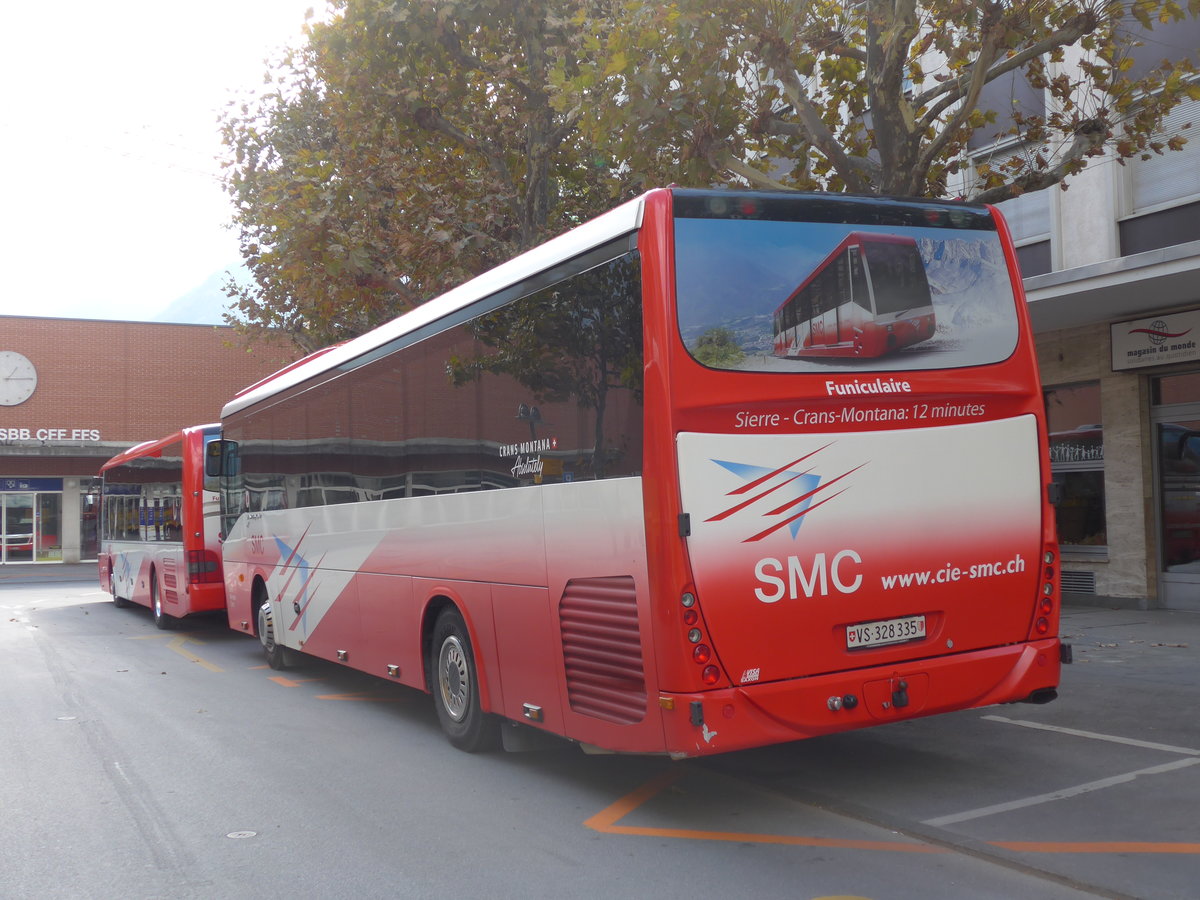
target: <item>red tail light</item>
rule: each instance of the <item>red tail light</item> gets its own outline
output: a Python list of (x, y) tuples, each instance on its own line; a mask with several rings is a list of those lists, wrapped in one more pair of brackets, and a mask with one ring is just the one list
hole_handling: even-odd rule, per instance
[(719, 684), (721, 678), (721, 672), (717, 665), (712, 663), (714, 653), (710, 645), (704, 642), (706, 638), (703, 621), (699, 609), (697, 597), (690, 589), (681, 594), (681, 604), (683, 608), (682, 621), (685, 627), (684, 636), (691, 648), (691, 655), (694, 662), (701, 667), (700, 674), (702, 684), (709, 687)]
[(1031, 639), (1046, 637), (1054, 630), (1057, 621), (1058, 605), (1058, 588), (1055, 550), (1051, 547), (1045, 547), (1043, 551), (1040, 589), (1034, 612), (1035, 617), (1030, 635)]
[(220, 583), (222, 579), (221, 567), (219, 558), (215, 552), (208, 550), (188, 551), (187, 557), (188, 563), (188, 579), (190, 584), (203, 584)]

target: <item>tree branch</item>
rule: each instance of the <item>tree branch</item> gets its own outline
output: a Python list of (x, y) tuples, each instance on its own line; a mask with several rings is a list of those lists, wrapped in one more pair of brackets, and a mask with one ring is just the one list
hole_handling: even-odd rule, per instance
[(438, 43), (454, 62), (467, 71), (476, 71), (484, 73), (500, 81), (504, 81), (512, 85), (527, 99), (533, 94), (530, 86), (522, 80), (514, 76), (511, 70), (502, 72), (491, 66), (475, 55), (465, 50), (457, 33), (450, 24), (446, 23), (439, 29)]
[(520, 216), (519, 193), (508, 168), (505, 164), (502, 150), (490, 142), (479, 140), (464, 132), (443, 117), (439, 111), (432, 107), (419, 107), (412, 115), (418, 126), (426, 130), (446, 135), (463, 146), (481, 155), (504, 186), (509, 197), (509, 204), (515, 215)]
[(966, 82), (966, 91), (957, 109), (941, 127), (935, 131), (935, 135), (919, 153), (914, 171), (922, 173), (927, 172), (949, 143), (957, 138), (959, 130), (976, 108), (982, 90), (989, 80), (989, 70), (1000, 51), (1002, 9), (996, 3), (988, 3), (980, 26), (981, 44), (969, 78)]
[(871, 168), (866, 158), (848, 156), (838, 137), (825, 125), (818, 110), (807, 97), (795, 71), (787, 68), (787, 75), (780, 80), (783, 91), (796, 113), (805, 137), (811, 145), (828, 159), (836, 171), (843, 176), (850, 191), (864, 193), (870, 191)]
[[(1081, 13), (1060, 29), (1040, 41), (1009, 57), (986, 71), (986, 83), (1002, 75), (1015, 70), (1057, 48), (1073, 44), (1083, 36), (1095, 30), (1098, 22), (1094, 14)], [(971, 69), (958, 77), (942, 83), (922, 93), (913, 99), (913, 106), (918, 109), (926, 106), (938, 98), (943, 98), (922, 117), (922, 124), (933, 125), (942, 112), (961, 98), (963, 92), (976, 76), (977, 62), (972, 64)]]
[(717, 170), (724, 169), (743, 178), (754, 187), (767, 190), (791, 191), (796, 189), (787, 186), (726, 152), (715, 158), (710, 159), (710, 164)]
[(973, 202), (996, 203), (1027, 193), (1047, 188), (1060, 183), (1068, 176), (1078, 170), (1080, 161), (1091, 155), (1104, 146), (1108, 138), (1107, 126), (1093, 119), (1079, 128), (1070, 147), (1052, 168), (1039, 172), (1030, 172), (1002, 185), (987, 189), (968, 197)]

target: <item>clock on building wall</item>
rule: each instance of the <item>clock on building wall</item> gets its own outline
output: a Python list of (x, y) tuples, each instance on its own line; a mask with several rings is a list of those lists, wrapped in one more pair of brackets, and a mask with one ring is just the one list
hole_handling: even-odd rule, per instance
[(0, 350), (0, 405), (13, 406), (21, 404), (33, 394), (37, 384), (37, 372), (31, 361), (20, 353), (14, 351)]

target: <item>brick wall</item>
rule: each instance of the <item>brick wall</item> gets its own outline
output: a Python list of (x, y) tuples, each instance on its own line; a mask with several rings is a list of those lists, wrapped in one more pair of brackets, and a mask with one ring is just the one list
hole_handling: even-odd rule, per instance
[(240, 389), (270, 374), (301, 355), (287, 340), (258, 340), (248, 343), (229, 327), (6, 316), (0, 316), (0, 350), (15, 350), (30, 359), (38, 371), (37, 389), (31, 398), (16, 407), (0, 406), (0, 428), (98, 429), (101, 442), (134, 442), (157, 438), (185, 426), (217, 421), (223, 404)]

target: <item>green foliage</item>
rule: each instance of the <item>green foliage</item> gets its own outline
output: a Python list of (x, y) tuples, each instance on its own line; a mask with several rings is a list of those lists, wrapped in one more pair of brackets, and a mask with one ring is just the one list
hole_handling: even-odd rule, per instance
[[(959, 0), (663, 0), (332, 0), (333, 15), (309, 29), (306, 46), (279, 61), (262, 92), (229, 110), (221, 125), (228, 152), (226, 182), (252, 285), (230, 285), (231, 320), (245, 328), (284, 329), (306, 350), (356, 335), (649, 187), (733, 185), (940, 197), (955, 193), (993, 202), (1062, 183), (1106, 150), (1118, 160), (1179, 148), (1184, 137), (1157, 135), (1162, 120), (1182, 98), (1200, 98), (1193, 62), (1169, 59), (1148, 72), (1130, 65), (1131, 36), (1200, 14), (1200, 0), (1139, 0), (1135, 2)], [(980, 103), (986, 84), (1015, 77), (1046, 96), (1045, 109), (988, 108)], [(973, 144), (1000, 142), (1020, 149), (975, 166), (969, 155)]]
[(737, 368), (744, 358), (744, 353), (738, 344), (735, 335), (730, 329), (723, 327), (715, 327), (701, 334), (691, 351), (696, 360), (711, 368)]
[[(1189, 0), (1187, 12), (1174, 0), (1138, 0), (1133, 5), (1094, 0), (1008, 2), (965, 0), (873, 0), (852, 4), (837, 0), (623, 0), (597, 18), (598, 54), (581, 68), (576, 86), (592, 91), (598, 102), (588, 106), (582, 128), (647, 184), (674, 182), (691, 186), (737, 183), (772, 189), (812, 189), (936, 197), (964, 191), (992, 202), (1062, 182), (1110, 145), (1120, 159), (1152, 149), (1147, 141), (1172, 106), (1196, 92), (1194, 60), (1167, 61), (1152, 71), (1133, 75), (1128, 54), (1136, 28), (1162, 27), (1200, 12), (1200, 0)], [(1014, 76), (1047, 93), (1045, 111), (980, 110), (979, 103), (985, 84)], [(1026, 151), (997, 166), (984, 166), (970, 182), (960, 178), (972, 136), (992, 141), (1016, 140)]]
[(330, 21), (309, 27), (307, 45), (275, 65), (265, 91), (229, 110), (221, 124), (228, 153), (226, 187), (235, 204), (235, 223), (253, 284), (227, 288), (235, 303), (230, 318), (247, 330), (266, 327), (286, 330), (305, 350), (352, 337), (598, 213), (610, 204), (612, 175), (576, 128), (579, 115), (550, 102), (577, 73), (582, 43), (578, 0), (336, 0)]

